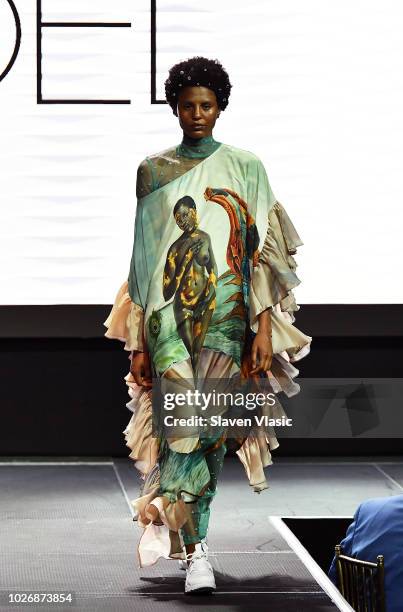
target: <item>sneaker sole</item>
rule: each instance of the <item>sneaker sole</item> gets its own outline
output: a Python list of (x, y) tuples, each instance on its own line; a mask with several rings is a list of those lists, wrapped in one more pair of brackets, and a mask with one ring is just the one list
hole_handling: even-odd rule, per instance
[(204, 586), (206, 587), (202, 587), (195, 589), (185, 591), (186, 596), (187, 595), (195, 595), (208, 594), (212, 594), (216, 589), (216, 587), (212, 587)]

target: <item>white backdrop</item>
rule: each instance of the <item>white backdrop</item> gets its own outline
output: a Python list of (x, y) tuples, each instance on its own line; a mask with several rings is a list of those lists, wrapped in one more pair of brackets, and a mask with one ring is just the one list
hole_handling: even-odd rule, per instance
[[(202, 2), (157, 0), (157, 98), (162, 98), (167, 69), (176, 61), (198, 54), (220, 59), (228, 71), (233, 85), (229, 106), (218, 121), (214, 135), (218, 140), (255, 152), (265, 163), (273, 191), (286, 208), (305, 244), (298, 251), (298, 274), (303, 282), (295, 291), (298, 303), (399, 303), (403, 302), (401, 227), (402, 220), (403, 104), (403, 5), (397, 0), (281, 0), (206, 0)], [(0, 304), (74, 304), (111, 303), (120, 283), (127, 278), (133, 234), (136, 167), (144, 156), (181, 141), (178, 122), (167, 105), (150, 103), (150, 1), (142, 0), (43, 0), (43, 21), (130, 21), (132, 28), (42, 28), (42, 91), (44, 98), (129, 98), (131, 105), (36, 104), (36, 1), (14, 0), (22, 25), (21, 47), (13, 68), (0, 83), (0, 196), (1, 200), (0, 255)], [(0, 74), (13, 51), (14, 24), (7, 0), (0, 0)]]

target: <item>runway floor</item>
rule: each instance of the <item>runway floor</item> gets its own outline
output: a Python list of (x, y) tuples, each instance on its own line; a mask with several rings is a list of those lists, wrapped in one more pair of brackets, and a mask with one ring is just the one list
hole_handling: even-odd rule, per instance
[[(215, 611), (267, 610), (271, 612), (325, 612), (344, 608), (333, 598), (324, 574), (306, 553), (280, 518), (294, 516), (351, 517), (360, 501), (372, 497), (401, 494), (403, 490), (403, 458), (275, 459), (275, 464), (267, 469), (270, 488), (258, 495), (250, 488), (239, 459), (232, 457), (226, 458), (217, 496), (213, 503), (209, 537), (210, 558), (214, 568), (218, 591), (210, 597), (190, 597), (183, 594), (184, 571), (179, 569), (177, 561), (163, 559), (153, 567), (137, 569), (136, 544), (141, 529), (132, 521), (129, 502), (138, 495), (138, 478), (131, 459), (29, 458), (0, 459), (0, 525), (1, 537), (0, 586), (2, 610), (24, 610), (147, 611), (162, 610), (166, 612), (194, 608)], [(76, 604), (11, 605), (8, 601), (8, 592), (73, 592)]]

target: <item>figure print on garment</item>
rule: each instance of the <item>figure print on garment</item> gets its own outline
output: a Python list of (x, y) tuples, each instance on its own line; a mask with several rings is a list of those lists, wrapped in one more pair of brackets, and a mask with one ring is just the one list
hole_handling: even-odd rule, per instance
[(200, 352), (202, 348), (217, 305), (217, 290), (220, 296), (220, 286), (233, 285), (235, 290), (228, 294), (228, 289), (220, 303), (229, 305), (214, 322), (221, 325), (228, 320), (227, 329), (230, 337), (234, 334), (239, 337), (239, 326), (231, 326), (231, 321), (235, 318), (243, 322), (246, 313), (245, 308), (247, 301), (247, 288), (249, 284), (249, 258), (256, 265), (259, 253), (258, 249), (259, 237), (253, 217), (249, 214), (246, 202), (233, 190), (207, 187), (203, 193), (205, 201), (217, 204), (225, 210), (229, 223), (229, 234), (226, 253), (227, 270), (218, 277), (217, 267), (211, 238), (209, 234), (201, 229), (195, 201), (190, 195), (185, 195), (176, 201), (173, 211), (175, 220), (182, 233), (168, 248), (163, 276), (162, 290), (165, 301), (169, 301), (174, 296), (173, 307), (177, 332), (189, 353), (193, 372), (197, 380)]

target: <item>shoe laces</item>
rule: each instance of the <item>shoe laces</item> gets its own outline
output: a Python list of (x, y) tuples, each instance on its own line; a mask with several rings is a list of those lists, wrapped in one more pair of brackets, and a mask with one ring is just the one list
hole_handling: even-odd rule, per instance
[(190, 571), (192, 570), (194, 566), (194, 562), (199, 559), (205, 559), (207, 562), (207, 552), (203, 544), (201, 544), (199, 550), (195, 550), (194, 552), (186, 554), (186, 560), (189, 564), (188, 565), (188, 570)]

